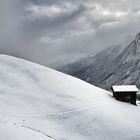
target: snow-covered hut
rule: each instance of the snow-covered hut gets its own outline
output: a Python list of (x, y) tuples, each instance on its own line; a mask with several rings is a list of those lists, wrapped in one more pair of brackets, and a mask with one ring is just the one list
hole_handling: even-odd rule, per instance
[(115, 85), (111, 87), (111, 88), (113, 92), (113, 96), (118, 100), (131, 103), (132, 104), (136, 105), (136, 100), (137, 92), (139, 91), (137, 87), (134, 85)]

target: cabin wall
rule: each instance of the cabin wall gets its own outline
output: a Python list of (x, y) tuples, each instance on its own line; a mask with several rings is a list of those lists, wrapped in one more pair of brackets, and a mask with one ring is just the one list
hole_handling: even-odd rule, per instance
[(113, 90), (113, 96), (118, 100), (126, 102), (129, 102), (133, 104), (136, 104), (136, 92), (114, 92)]

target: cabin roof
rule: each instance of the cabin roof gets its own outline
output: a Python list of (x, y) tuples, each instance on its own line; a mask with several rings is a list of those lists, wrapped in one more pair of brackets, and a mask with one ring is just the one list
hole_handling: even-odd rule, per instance
[(134, 85), (116, 85), (112, 86), (113, 91), (116, 92), (138, 92), (139, 91), (137, 87)]

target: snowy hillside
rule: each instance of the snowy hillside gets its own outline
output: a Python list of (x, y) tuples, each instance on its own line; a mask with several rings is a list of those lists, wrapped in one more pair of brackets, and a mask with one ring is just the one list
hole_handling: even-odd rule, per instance
[(67, 75), (24, 60), (8, 56), (0, 55), (0, 139), (3, 140), (94, 140), (133, 140), (131, 139), (140, 140), (140, 107), (117, 101), (113, 99), (111, 93), (91, 85), (85, 82), (75, 78)]

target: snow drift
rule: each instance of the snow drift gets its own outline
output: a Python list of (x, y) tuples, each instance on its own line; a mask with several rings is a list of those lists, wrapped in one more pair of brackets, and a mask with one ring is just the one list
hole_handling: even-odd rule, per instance
[(125, 103), (120, 102), (113, 99), (111, 93), (96, 87), (76, 78), (67, 75), (56, 71), (24, 60), (9, 56), (0, 55), (0, 139), (5, 140), (75, 140), (113, 140), (133, 140), (131, 139), (140, 140), (140, 110), (139, 106), (135, 106)]

